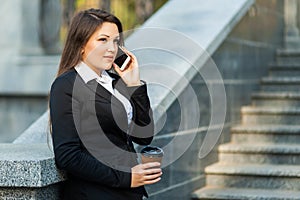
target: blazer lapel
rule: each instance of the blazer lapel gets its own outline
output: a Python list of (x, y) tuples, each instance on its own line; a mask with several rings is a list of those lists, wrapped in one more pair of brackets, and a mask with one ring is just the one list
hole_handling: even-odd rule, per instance
[(97, 97), (97, 96), (106, 100), (112, 104), (120, 109), (124, 109), (124, 107), (120, 101), (113, 95), (100, 84), (95, 80), (91, 80), (86, 84), (90, 90), (92, 90), (95, 95), (95, 100)]
[[(82, 79), (83, 84), (84, 84), (92, 93), (91, 97), (99, 100), (100, 99), (107, 101), (109, 103), (111, 103), (111, 105), (109, 106), (113, 114), (114, 113), (118, 113), (118, 116), (114, 116), (117, 121), (118, 124), (123, 124), (123, 121), (127, 124), (127, 115), (125, 108), (120, 100), (113, 95), (106, 89), (100, 84), (95, 80), (90, 80), (86, 85)], [(118, 89), (118, 88), (123, 91), (127, 89), (126, 88), (117, 86), (116, 88)], [(121, 129), (124, 130), (127, 128), (127, 125), (125, 126)], [(126, 135), (124, 135), (124, 138), (127, 139)], [(97, 113), (97, 109), (96, 107), (96, 111)], [(118, 121), (118, 120), (122, 120), (122, 121)]]
[(123, 95), (129, 100), (130, 100), (130, 98), (128, 92), (126, 88), (126, 84), (125, 83), (120, 77), (115, 75), (116, 74), (110, 73), (109, 74), (110, 76), (114, 78), (113, 83), (112, 83), (114, 88), (115, 88)]
[(103, 87), (95, 80), (92, 80), (90, 81), (86, 84), (90, 90), (91, 89), (94, 93), (96, 95), (97, 95), (102, 98), (106, 99), (107, 101), (111, 102), (112, 94)]

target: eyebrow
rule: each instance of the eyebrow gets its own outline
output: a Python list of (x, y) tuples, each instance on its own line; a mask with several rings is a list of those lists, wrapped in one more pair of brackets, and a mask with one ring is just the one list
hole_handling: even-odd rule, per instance
[(100, 36), (105, 36), (109, 38), (110, 38), (110, 36), (105, 34), (100, 34), (99, 36), (98, 34), (98, 38)]
[[(99, 37), (104, 36), (108, 38), (110, 38), (110, 36), (105, 34), (101, 34), (96, 37)], [(118, 35), (114, 38), (117, 39), (115, 38), (120, 38), (120, 35)]]

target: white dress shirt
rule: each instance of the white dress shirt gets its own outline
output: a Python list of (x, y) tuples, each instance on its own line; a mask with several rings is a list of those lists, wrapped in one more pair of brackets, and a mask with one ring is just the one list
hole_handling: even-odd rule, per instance
[(105, 70), (103, 70), (101, 76), (100, 76), (89, 67), (83, 62), (80, 62), (76, 67), (75, 65), (75, 69), (80, 76), (84, 81), (86, 83), (94, 79), (100, 84), (113, 95), (122, 103), (127, 113), (128, 125), (131, 123), (132, 119), (132, 115), (133, 111), (132, 110), (132, 106), (128, 99), (123, 96), (120, 92), (112, 87), (112, 81), (115, 80), (111, 77), (109, 75)]

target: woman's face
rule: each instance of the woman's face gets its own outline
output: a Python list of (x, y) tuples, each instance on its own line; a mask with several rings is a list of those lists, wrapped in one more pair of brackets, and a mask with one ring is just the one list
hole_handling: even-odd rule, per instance
[(117, 51), (120, 38), (117, 26), (116, 24), (108, 22), (104, 22), (92, 35), (82, 50), (82, 60), (93, 70), (99, 75), (101, 75), (102, 71), (110, 69), (114, 60), (116, 56)]

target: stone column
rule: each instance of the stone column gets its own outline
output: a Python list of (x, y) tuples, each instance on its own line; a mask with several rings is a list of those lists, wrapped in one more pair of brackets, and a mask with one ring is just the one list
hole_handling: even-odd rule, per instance
[(4, 43), (10, 43), (9, 48), (18, 56), (24, 56), (31, 55), (35, 56), (49, 54), (54, 54), (59, 53), (59, 35), (61, 14), (60, 11), (60, 0), (32, 0), (28, 1), (16, 0), (3, 0), (3, 9), (0, 9), (3, 16), (1, 20), (0, 25), (4, 28), (1, 34), (5, 39)]
[(41, 0), (40, 4), (39, 23), (39, 35), (40, 43), (42, 47), (45, 54), (56, 54), (60, 53), (60, 35), (61, 15), (60, 0)]
[(284, 34), (285, 40), (285, 48), (292, 49), (300, 49), (300, 43), (299, 28), (297, 27), (298, 21), (298, 1), (300, 0), (285, 0), (284, 3), (284, 8), (285, 32), (285, 36)]

